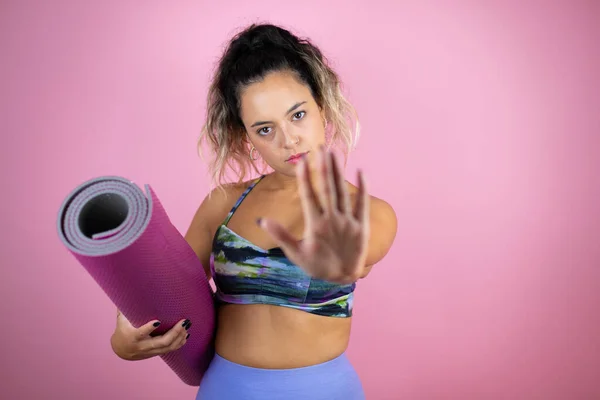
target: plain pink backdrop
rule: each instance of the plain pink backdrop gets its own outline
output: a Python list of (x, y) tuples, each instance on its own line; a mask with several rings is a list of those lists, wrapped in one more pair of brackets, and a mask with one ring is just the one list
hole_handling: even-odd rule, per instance
[(2, 399), (192, 399), (197, 389), (180, 383), (159, 358), (136, 363), (119, 360), (110, 350), (109, 338), (114, 328), (115, 308), (59, 242), (55, 230), (56, 212), (65, 195), (79, 183), (97, 175), (117, 174), (154, 187), (176, 226), (183, 232), (207, 189), (206, 169), (194, 149), (202, 121), (209, 77), (224, 42), (239, 28), (257, 20), (279, 23), (313, 39), (331, 59), (345, 83), (345, 91), (358, 110), (364, 130), (357, 150), (351, 157), (347, 177), (354, 182), (356, 167), (365, 168), (373, 194), (393, 204), (400, 224), (396, 241), (389, 254), (359, 286), (349, 355), (360, 374), (369, 399), (538, 399), (583, 400), (600, 398), (600, 184), (598, 159), (600, 150), (600, 1), (528, 2), (471, 2), (301, 1), (175, 1), (4, 1), (0, 2), (0, 109), (2, 189), (0, 395)]

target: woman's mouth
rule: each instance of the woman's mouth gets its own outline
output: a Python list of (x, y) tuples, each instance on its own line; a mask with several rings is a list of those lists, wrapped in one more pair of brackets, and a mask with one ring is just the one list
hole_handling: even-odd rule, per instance
[(304, 152), (302, 153), (298, 153), (291, 156), (285, 161), (287, 162), (296, 164), (294, 163), (296, 163), (305, 156), (308, 152)]

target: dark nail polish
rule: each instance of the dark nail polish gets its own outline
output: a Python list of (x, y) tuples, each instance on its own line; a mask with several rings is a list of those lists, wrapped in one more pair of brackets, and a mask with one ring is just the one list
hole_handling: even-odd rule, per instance
[(186, 319), (182, 324), (183, 328), (184, 327), (190, 322), (189, 319)]
[(153, 324), (154, 327), (158, 327), (160, 324), (160, 322), (158, 321)]
[(187, 329), (188, 331), (191, 326), (192, 324), (190, 321), (185, 327), (186, 331)]
[(186, 336), (186, 341), (190, 336), (189, 332)]

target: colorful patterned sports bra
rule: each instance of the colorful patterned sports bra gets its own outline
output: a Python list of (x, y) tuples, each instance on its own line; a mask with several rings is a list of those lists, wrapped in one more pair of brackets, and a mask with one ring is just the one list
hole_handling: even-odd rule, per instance
[(290, 261), (279, 247), (267, 250), (257, 246), (240, 236), (226, 226), (228, 222), (245, 197), (264, 176), (264, 175), (255, 180), (242, 194), (215, 233), (210, 261), (210, 266), (216, 289), (215, 298), (218, 303), (247, 304), (268, 304), (288, 307), (319, 315), (337, 317), (350, 317), (352, 313), (354, 291), (356, 283), (341, 285), (309, 277), (300, 267)]

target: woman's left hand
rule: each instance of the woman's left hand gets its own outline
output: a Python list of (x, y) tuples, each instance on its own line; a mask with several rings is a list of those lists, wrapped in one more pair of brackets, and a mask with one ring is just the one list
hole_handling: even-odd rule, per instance
[(349, 194), (339, 166), (333, 154), (321, 148), (317, 156), (317, 168), (319, 176), (316, 183), (317, 191), (311, 182), (308, 162), (304, 159), (298, 163), (296, 177), (298, 182), (305, 223), (303, 240), (298, 241), (281, 225), (271, 220), (261, 219), (259, 223), (275, 240), (289, 259), (313, 277), (342, 284), (352, 283), (359, 279), (365, 267), (369, 236), (369, 196), (362, 171), (358, 173), (358, 190), (355, 207), (352, 208)]

